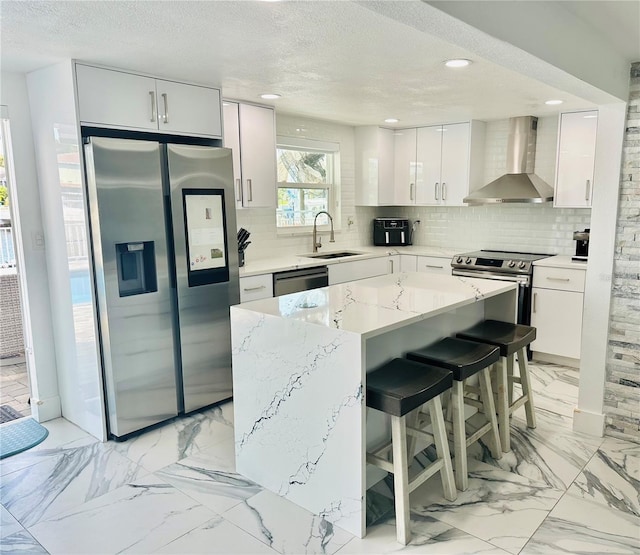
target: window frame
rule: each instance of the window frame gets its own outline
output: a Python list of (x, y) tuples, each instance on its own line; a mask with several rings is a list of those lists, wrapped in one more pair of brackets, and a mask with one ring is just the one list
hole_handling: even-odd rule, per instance
[[(284, 136), (276, 136), (276, 158), (277, 150), (284, 149), (311, 152), (322, 152), (331, 155), (331, 168), (332, 178), (328, 177), (326, 183), (295, 183), (276, 181), (276, 200), (279, 188), (306, 189), (328, 189), (328, 210), (333, 219), (334, 232), (341, 229), (340, 166), (340, 143), (313, 139)], [(278, 236), (309, 235), (313, 230), (313, 225), (295, 226), (278, 226), (278, 206), (276, 201), (276, 232)], [(316, 226), (318, 231), (329, 231), (332, 227), (327, 223)]]

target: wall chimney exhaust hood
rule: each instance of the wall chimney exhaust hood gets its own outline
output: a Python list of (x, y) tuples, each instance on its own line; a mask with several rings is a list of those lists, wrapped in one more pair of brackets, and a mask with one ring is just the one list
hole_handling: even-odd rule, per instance
[(533, 173), (535, 165), (535, 152), (537, 132), (537, 117), (530, 116), (511, 118), (509, 122), (509, 135), (507, 149), (507, 173), (465, 197), (462, 202), (473, 205), (507, 203), (541, 203), (553, 200), (553, 188), (539, 177)]

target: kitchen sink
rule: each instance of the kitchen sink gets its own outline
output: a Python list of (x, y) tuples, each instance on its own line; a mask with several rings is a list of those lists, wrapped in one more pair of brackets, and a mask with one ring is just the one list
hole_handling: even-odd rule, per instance
[(317, 253), (301, 255), (306, 258), (321, 259), (326, 260), (366, 254), (362, 252), (344, 251), (337, 251), (335, 252)]

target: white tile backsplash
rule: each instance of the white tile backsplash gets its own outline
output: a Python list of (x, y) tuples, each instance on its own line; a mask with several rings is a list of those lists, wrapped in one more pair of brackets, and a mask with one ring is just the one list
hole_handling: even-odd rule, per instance
[[(575, 244), (572, 238), (573, 231), (589, 228), (590, 209), (555, 209), (551, 203), (539, 205), (516, 204), (512, 205), (450, 207), (355, 207), (355, 156), (354, 128), (348, 125), (285, 114), (276, 114), (277, 135), (294, 136), (340, 143), (341, 173), (341, 202), (339, 208), (342, 229), (336, 233), (334, 244), (328, 244), (328, 233), (321, 233), (326, 250), (353, 248), (372, 244), (372, 219), (377, 216), (401, 216), (421, 220), (414, 238), (414, 244), (418, 245), (467, 251), (485, 248), (569, 255), (574, 254)], [(247, 261), (283, 255), (309, 252), (312, 247), (311, 234), (285, 236), (277, 234), (274, 209), (240, 209), (237, 214), (238, 227), (242, 226), (250, 231), (252, 243), (246, 253)], [(557, 115), (538, 119), (535, 173), (553, 187), (555, 180), (555, 172), (558, 120)], [(485, 179), (487, 183), (503, 174), (506, 166), (508, 119), (488, 122), (486, 128)], [(353, 220), (353, 225), (348, 224), (349, 218)]]

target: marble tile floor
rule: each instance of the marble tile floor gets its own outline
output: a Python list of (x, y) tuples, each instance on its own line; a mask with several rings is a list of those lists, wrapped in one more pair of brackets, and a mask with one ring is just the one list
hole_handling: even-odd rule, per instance
[[(437, 475), (411, 494), (413, 540), (406, 548), (396, 543), (392, 510), (369, 528), (365, 539), (355, 537), (235, 473), (232, 403), (172, 422), (129, 441), (100, 443), (63, 419), (45, 423), (51, 435), (39, 446), (0, 462), (0, 553), (104, 554), (133, 553), (299, 554), (304, 553), (381, 554), (401, 552), (421, 554), (495, 554), (640, 553), (640, 445), (612, 438), (594, 438), (572, 432), (569, 408), (577, 396), (577, 373), (572, 369), (534, 362), (531, 367), (538, 406), (538, 427), (529, 430), (522, 410), (512, 417), (512, 451), (496, 462), (482, 443), (470, 450), (470, 486), (454, 503), (444, 500)], [(385, 484), (381, 482), (377, 499), (385, 499)]]

